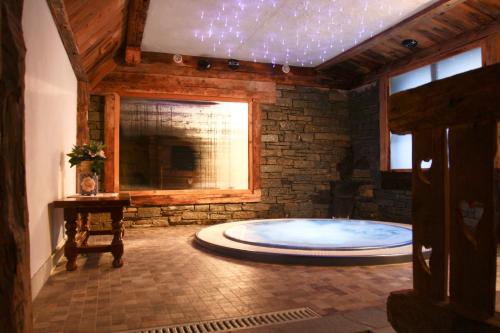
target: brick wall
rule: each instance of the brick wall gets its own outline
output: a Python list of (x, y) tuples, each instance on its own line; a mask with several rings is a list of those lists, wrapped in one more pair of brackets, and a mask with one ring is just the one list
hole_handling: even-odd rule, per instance
[(396, 190), (383, 188), (380, 166), (379, 102), (378, 87), (375, 83), (354, 90), (349, 93), (349, 110), (351, 129), (353, 164), (353, 180), (363, 183), (356, 198), (356, 203), (353, 218), (370, 218), (387, 221), (407, 223), (411, 223), (411, 187)]
[[(258, 203), (191, 205), (128, 208), (125, 213), (125, 225), (150, 225), (161, 226), (181, 224), (206, 224), (257, 218), (299, 217), (329, 217), (330, 203), (330, 181), (338, 180), (337, 164), (344, 159), (350, 145), (350, 133), (348, 103), (348, 97), (345, 92), (326, 89), (277, 85), (277, 103), (262, 105), (262, 141), (261, 156), (262, 200)], [(103, 137), (102, 129), (104, 102), (102, 97), (92, 96), (89, 117), (91, 140), (101, 141)], [(109, 219), (105, 216), (93, 216), (94, 228), (107, 224)]]

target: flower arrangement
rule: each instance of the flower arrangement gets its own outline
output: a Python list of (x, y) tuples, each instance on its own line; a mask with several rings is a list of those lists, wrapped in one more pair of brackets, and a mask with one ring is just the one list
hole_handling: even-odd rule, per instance
[(70, 157), (69, 162), (72, 167), (81, 163), (85, 161), (91, 161), (91, 171), (99, 174), (102, 170), (106, 157), (103, 150), (105, 146), (103, 144), (96, 142), (92, 142), (88, 144), (78, 145), (74, 145), (72, 151), (66, 156)]

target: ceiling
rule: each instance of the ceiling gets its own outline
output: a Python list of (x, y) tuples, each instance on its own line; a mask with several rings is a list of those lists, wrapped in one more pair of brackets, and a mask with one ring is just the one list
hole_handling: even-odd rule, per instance
[[(196, 67), (196, 58), (187, 55), (216, 57), (223, 68), (228, 57), (265, 63), (286, 63), (287, 59), (290, 65), (316, 66), (312, 69), (294, 70), (287, 77), (299, 77), (303, 71), (310, 71), (321, 80), (326, 80), (329, 86), (346, 89), (353, 88), (376, 79), (384, 73), (447, 49), (459, 48), (488, 35), (500, 33), (500, 0), (300, 0), (115, 0), (111, 1), (93, 0), (49, 0), (49, 5), (77, 78), (93, 87), (120, 64), (132, 65), (126, 61), (125, 50), (132, 46), (138, 50), (140, 63), (141, 44), (144, 52), (146, 58), (159, 58), (162, 54), (179, 53), (185, 55), (186, 61)], [(401, 45), (401, 41), (407, 38), (418, 39), (418, 48), (410, 50)], [(253, 71), (268, 72), (268, 65), (253, 64)], [(226, 27), (224, 13), (230, 13)], [(223, 30), (220, 48), (217, 40)], [(211, 22), (213, 33), (209, 36)], [(239, 30), (233, 30), (239, 23)]]
[[(364, 82), (369, 82), (385, 72), (409, 64), (422, 57), (440, 53), (447, 48), (462, 48), (472, 41), (480, 39), (488, 34), (500, 33), (500, 0), (449, 0), (443, 1), (423, 11), (414, 17), (347, 51), (335, 57), (316, 67), (320, 72), (336, 81), (334, 85), (349, 88), (355, 87)], [(410, 38), (418, 40), (418, 47), (410, 50), (401, 45), (401, 40)]]
[(221, 58), (232, 58), (258, 62), (284, 64), (309, 67), (315, 67), (368, 39), (432, 4), (435, 0), (281, 0), (151, 0), (148, 12), (141, 49), (146, 51)]
[[(61, 4), (65, 10), (66, 17), (73, 33), (72, 39), (75, 44), (75, 48), (81, 60), (81, 66), (84, 72), (90, 76), (96, 71), (98, 66), (116, 55), (124, 39), (125, 35), (127, 7), (127, 0), (115, 0), (111, 1), (91, 0), (84, 1), (68, 0), (64, 0)], [(48, 3), (52, 6), (60, 1), (52, 1)]]

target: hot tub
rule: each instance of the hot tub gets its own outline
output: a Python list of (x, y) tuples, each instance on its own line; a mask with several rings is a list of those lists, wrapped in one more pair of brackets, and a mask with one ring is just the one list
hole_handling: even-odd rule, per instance
[(228, 223), (211, 226), (201, 230), (196, 234), (195, 241), (203, 247), (224, 254), (244, 259), (285, 263), (340, 265), (365, 265), (397, 263), (411, 261), (412, 257), (412, 233), (411, 226), (395, 223), (366, 220), (332, 219), (272, 219), (270, 220), (256, 220)]

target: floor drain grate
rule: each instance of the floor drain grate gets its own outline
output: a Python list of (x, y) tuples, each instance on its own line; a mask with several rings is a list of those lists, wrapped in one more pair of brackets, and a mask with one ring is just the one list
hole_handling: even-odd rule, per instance
[(207, 321), (153, 328), (126, 331), (120, 333), (205, 333), (226, 332), (265, 326), (308, 320), (321, 317), (315, 312), (308, 308), (299, 308), (289, 310), (246, 316), (216, 320)]

